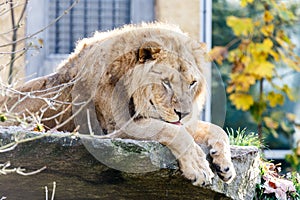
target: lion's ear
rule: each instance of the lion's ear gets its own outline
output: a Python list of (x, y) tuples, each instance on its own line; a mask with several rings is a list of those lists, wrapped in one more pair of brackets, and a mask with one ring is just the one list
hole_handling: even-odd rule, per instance
[(161, 50), (161, 49), (160, 45), (155, 42), (146, 42), (139, 48), (138, 53), (138, 61), (142, 63), (146, 62), (148, 60), (154, 60), (158, 57), (157, 56)]

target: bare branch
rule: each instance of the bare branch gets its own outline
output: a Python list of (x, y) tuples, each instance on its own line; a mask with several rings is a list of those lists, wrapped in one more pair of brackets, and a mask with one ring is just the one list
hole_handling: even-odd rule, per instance
[(41, 122), (42, 120), (42, 122), (45, 121), (53, 120), (53, 119), (57, 118), (62, 115), (68, 110), (71, 109), (72, 105), (73, 104), (69, 104), (67, 107), (67, 108), (64, 109), (60, 112), (55, 115), (52, 116), (47, 118), (42, 118)]
[(48, 188), (49, 187), (45, 186), (45, 200), (48, 200)]
[(27, 51), (29, 49), (25, 49), (25, 51), (21, 52), (21, 54), (17, 56), (10, 60), (11, 61), (7, 63), (6, 66), (11, 65), (11, 63), (13, 63), (18, 59), (22, 57), (23, 57), (23, 56)]
[[(17, 33), (18, 29), (14, 29), (16, 28), (15, 21), (15, 16), (13, 4), (13, 0), (10, 0), (11, 4), (10, 2), (11, 19), (12, 26), (14, 30), (13, 31), (12, 38), (12, 42), (16, 41), (17, 39)], [(15, 53), (12, 53), (11, 56), (10, 62), (8, 79), (8, 83), (11, 84), (12, 80), (13, 67), (15, 59)], [(12, 50), (10, 51), (15, 52), (16, 48), (16, 43), (13, 43), (12, 46)]]
[(8, 152), (9, 151), (13, 150), (17, 147), (18, 143), (14, 142), (13, 143), (9, 143), (8, 145), (1, 146), (0, 149), (0, 153)]
[(20, 175), (27, 176), (34, 175), (41, 172), (42, 171), (46, 169), (46, 166), (43, 167), (37, 170), (31, 172), (25, 173), (26, 169), (20, 167), (16, 168), (8, 168), (12, 165), (11, 164), (9, 161), (3, 164), (0, 164), (0, 174), (5, 175), (9, 174), (10, 173), (14, 173), (14, 172)]
[(78, 115), (83, 109), (92, 99), (93, 97), (91, 96), (85, 103), (85, 104), (80, 107), (75, 113), (62, 123), (59, 124), (55, 127), (50, 130), (56, 130), (62, 127), (68, 123), (72, 120), (74, 119), (74, 117)]
[[(10, 3), (11, 17), (11, 21), (13, 30), (12, 37), (12, 42), (16, 41), (18, 36), (17, 34), (19, 29), (20, 23), (24, 15), (26, 8), (27, 8), (28, 0), (26, 0), (24, 5), (20, 16), (16, 24), (15, 21), (15, 16), (13, 4), (13, 0), (10, 0), (11, 4)], [(16, 58), (16, 49), (17, 43), (12, 43), (11, 57), (9, 65), (8, 83), (11, 84), (13, 79), (14, 62), (16, 61), (15, 56)]]
[(12, 32), (16, 29), (20, 28), (21, 27), (17, 27), (13, 28), (7, 31), (3, 32), (0, 33), (0, 37), (1, 36), (8, 34)]
[(28, 173), (23, 172), (22, 168), (18, 167), (16, 170), (16, 173), (21, 175), (26, 176), (34, 175), (38, 173), (39, 173), (47, 168), (46, 166), (43, 167), (37, 170), (30, 172), (26, 172)]
[(17, 140), (13, 142), (6, 145), (0, 147), (0, 153), (6, 152), (11, 150), (15, 149), (18, 144), (25, 143), (31, 141), (32, 141), (43, 138), (49, 136), (49, 134), (43, 134), (33, 137), (20, 140)]
[(58, 17), (52, 21), (46, 26), (39, 30), (34, 33), (31, 34), (12, 42), (1, 45), (0, 44), (0, 48), (12, 45), (13, 44), (18, 43), (27, 39), (31, 38), (36, 35), (44, 31), (48, 28), (54, 24), (58, 21), (70, 11), (74, 6), (78, 4), (80, 0), (75, 0), (77, 1), (74, 1), (72, 5), (64, 11), (65, 12)]
[(94, 136), (94, 133), (91, 126), (90, 118), (90, 114), (89, 109), (86, 110), (87, 114), (87, 119), (89, 132), (91, 136)]
[(28, 4), (28, 0), (25, 0), (25, 2), (21, 13), (19, 19), (17, 23), (17, 27), (21, 26), (20, 25), (20, 23), (23, 18)]
[(54, 200), (56, 187), (56, 182), (53, 182), (53, 188), (52, 193), (51, 200)]
[(8, 52), (0, 52), (0, 54), (15, 54), (26, 50), (26, 48), (22, 48), (22, 49), (17, 50), (13, 52), (12, 51)]
[[(3, 12), (0, 12), (0, 16), (1, 16), (11, 11), (9, 10), (11, 9), (6, 9), (8, 10), (4, 10)], [(13, 5), (13, 8), (15, 8), (25, 5), (22, 3), (18, 3), (15, 5)], [(6, 2), (5, 5), (6, 3), (11, 4), (12, 3)], [(1, 6), (1, 5), (0, 4), (0, 6)], [(11, 6), (12, 5), (10, 5), (10, 6)]]

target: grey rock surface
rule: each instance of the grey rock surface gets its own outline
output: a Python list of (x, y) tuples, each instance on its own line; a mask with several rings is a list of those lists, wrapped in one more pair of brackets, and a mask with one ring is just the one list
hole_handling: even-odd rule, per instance
[(233, 162), (237, 172), (237, 176), (231, 184), (224, 183), (216, 175), (211, 186), (205, 187), (198, 187), (194, 186), (182, 176), (176, 160), (168, 148), (154, 141), (140, 141), (125, 139), (101, 139), (85, 135), (81, 136), (63, 132), (41, 133), (28, 131), (19, 127), (0, 128), (0, 147), (15, 141), (32, 140), (25, 142), (21, 142), (12, 150), (0, 153), (0, 164), (10, 161), (13, 167), (22, 167), (29, 172), (47, 166), (46, 170), (31, 176), (24, 176), (14, 173), (0, 176), (0, 194), (10, 199), (43, 199), (45, 195), (44, 185), (49, 187), (49, 191), (54, 180), (57, 184), (55, 199), (202, 199), (253, 199), (256, 184), (259, 179), (259, 153), (256, 147), (242, 147), (232, 146), (231, 149)]

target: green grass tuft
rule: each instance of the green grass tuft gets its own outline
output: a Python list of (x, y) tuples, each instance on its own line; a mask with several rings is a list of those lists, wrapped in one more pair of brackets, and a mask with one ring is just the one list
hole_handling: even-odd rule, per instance
[(259, 148), (260, 148), (263, 146), (257, 134), (253, 132), (247, 133), (246, 132), (246, 128), (242, 129), (242, 131), (239, 127), (235, 132), (232, 128), (228, 129), (227, 127), (227, 132), (229, 137), (230, 143), (231, 145), (244, 146), (255, 146)]

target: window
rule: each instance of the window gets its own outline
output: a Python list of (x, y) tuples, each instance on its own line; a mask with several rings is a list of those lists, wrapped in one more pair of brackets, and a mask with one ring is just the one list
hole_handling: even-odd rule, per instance
[[(82, 38), (92, 36), (95, 31), (103, 31), (111, 29), (130, 23), (136, 23), (154, 21), (154, 0), (80, 0), (72, 9), (57, 22), (46, 29), (28, 42), (38, 45), (37, 41), (43, 41), (43, 47), (37, 50), (31, 50), (27, 52), (26, 59), (26, 74), (29, 78), (28, 79), (52, 73), (62, 59), (65, 59), (69, 53), (73, 51), (77, 41)], [(64, 13), (66, 9), (70, 7), (76, 0), (47, 0), (43, 1), (39, 0), (32, 0), (28, 3), (26, 30), (28, 35), (29, 35), (38, 31), (49, 25), (51, 21), (52, 21)]]
[[(73, 51), (76, 41), (80, 38), (88, 37), (92, 35), (95, 31), (100, 30), (106, 30), (121, 26), (130, 23), (130, 0), (81, 0), (74, 8), (70, 10), (69, 14), (65, 16), (49, 29), (49, 36), (48, 40), (49, 44), (49, 54), (67, 54)], [(69, 7), (74, 3), (74, 0), (51, 0), (49, 7), (49, 21), (52, 21), (58, 17)]]

